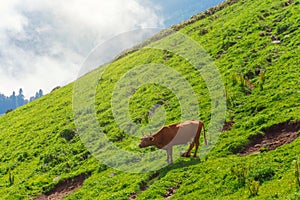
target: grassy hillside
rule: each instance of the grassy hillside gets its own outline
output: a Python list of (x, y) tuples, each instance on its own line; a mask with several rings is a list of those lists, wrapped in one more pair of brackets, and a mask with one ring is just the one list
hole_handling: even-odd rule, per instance
[[(204, 159), (179, 158), (173, 164), (152, 172), (138, 173), (123, 172), (107, 166), (96, 159), (83, 144), (79, 135), (82, 130), (76, 127), (74, 117), (80, 110), (73, 109), (73, 94), (74, 84), (70, 84), (12, 112), (0, 117), (0, 199), (35, 199), (43, 194), (49, 195), (64, 185), (74, 189), (65, 199), (162, 199), (170, 197), (174, 199), (300, 199), (299, 169), (295, 170), (299, 160), (300, 146), (300, 138), (272, 150), (270, 144), (259, 146), (259, 153), (247, 154), (248, 147), (257, 145), (266, 135), (274, 137), (280, 133), (299, 133), (300, 109), (300, 34), (299, 30), (300, 18), (300, 0), (283, 1), (235, 0), (195, 16), (190, 20), (172, 28), (191, 38), (199, 44), (211, 55), (224, 83), (227, 104), (226, 119), (228, 127), (220, 135), (218, 142)], [(138, 148), (139, 136), (143, 134), (143, 128), (135, 135), (129, 135), (118, 126), (114, 119), (114, 111), (111, 105), (112, 92), (120, 79), (134, 67), (154, 63), (171, 67), (181, 74), (190, 84), (195, 92), (200, 112), (196, 116), (208, 125), (212, 120), (211, 112), (212, 106), (207, 83), (190, 62), (174, 52), (151, 48), (144, 48), (126, 54), (103, 68), (93, 71), (80, 80), (88, 82), (103, 72), (96, 88), (95, 109), (97, 120), (103, 129), (103, 133), (118, 147), (129, 152), (149, 152), (154, 150)], [(135, 89), (129, 100), (129, 113), (132, 121), (143, 127), (155, 120), (150, 117), (154, 105), (162, 105), (165, 109), (160, 111), (166, 118), (165, 124), (179, 122), (182, 118), (179, 98), (168, 88), (158, 84), (147, 84)], [(94, 131), (89, 118), (82, 118), (83, 126)], [(164, 43), (164, 38), (150, 45)], [(74, 103), (82, 101), (75, 99)], [(144, 166), (138, 166), (142, 171)]]

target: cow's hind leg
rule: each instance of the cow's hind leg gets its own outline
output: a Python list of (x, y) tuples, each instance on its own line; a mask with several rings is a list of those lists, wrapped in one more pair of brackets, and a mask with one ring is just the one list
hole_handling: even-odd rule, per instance
[(199, 146), (199, 142), (195, 142), (196, 146), (195, 151), (193, 157), (197, 157), (197, 153)]
[(183, 156), (186, 157), (190, 157), (190, 153), (193, 148), (195, 143), (193, 141), (190, 145), (188, 150), (186, 151), (188, 152), (183, 153), (182, 157)]

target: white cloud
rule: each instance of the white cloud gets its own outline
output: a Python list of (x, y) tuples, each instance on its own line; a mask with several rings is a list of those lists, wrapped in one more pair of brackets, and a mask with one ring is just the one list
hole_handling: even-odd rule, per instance
[(1, 16), (0, 24), (1, 34), (3, 29), (4, 29), (8, 31), (21, 31), (23, 26), (24, 25), (28, 22), (27, 21), (20, 13), (19, 14), (15, 7), (18, 1), (19, 0), (12, 0), (8, 1), (1, 1), (0, 6), (0, 18)]
[(107, 1), (91, 0), (67, 0), (63, 1), (51, 0), (5, 0), (0, 2), (0, 92), (10, 96), (13, 90), (18, 91), (19, 88), (23, 88), (24, 92), (27, 97), (32, 96), (40, 88), (47, 92), (57, 85), (62, 85), (75, 79), (81, 64), (90, 51), (98, 44), (118, 34), (138, 28), (155, 27), (162, 27), (162, 21), (151, 8), (142, 5), (142, 1), (134, 0), (111, 0)]

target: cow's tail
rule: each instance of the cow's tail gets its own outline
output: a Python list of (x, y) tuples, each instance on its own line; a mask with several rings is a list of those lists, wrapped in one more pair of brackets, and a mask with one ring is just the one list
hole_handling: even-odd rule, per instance
[(205, 127), (203, 121), (202, 123), (204, 134), (204, 140), (206, 145), (208, 145), (206, 137)]

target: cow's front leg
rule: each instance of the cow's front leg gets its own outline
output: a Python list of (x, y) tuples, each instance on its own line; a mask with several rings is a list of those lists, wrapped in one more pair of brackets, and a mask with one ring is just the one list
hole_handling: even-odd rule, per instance
[(166, 151), (167, 157), (166, 161), (169, 163), (169, 154), (167, 150)]
[(168, 164), (169, 164), (173, 163), (172, 154), (172, 147), (167, 149), (166, 148), (167, 154), (167, 160)]

